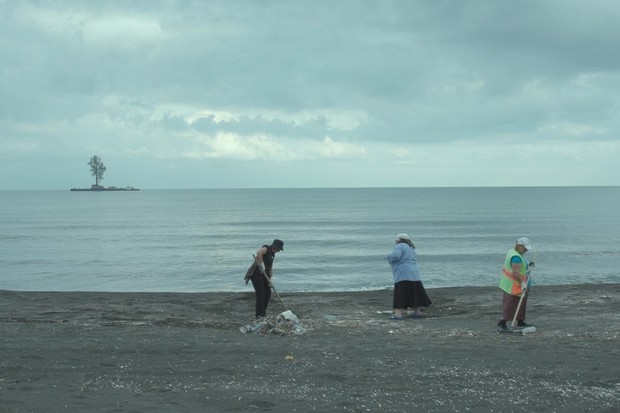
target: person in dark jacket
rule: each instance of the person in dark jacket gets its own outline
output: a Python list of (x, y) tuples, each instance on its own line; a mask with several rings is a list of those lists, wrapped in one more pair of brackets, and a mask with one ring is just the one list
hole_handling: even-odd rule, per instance
[(248, 279), (252, 282), (256, 297), (255, 306), (255, 316), (258, 321), (265, 317), (267, 308), (271, 297), (271, 281), (273, 274), (273, 263), (277, 252), (283, 251), (284, 244), (282, 240), (275, 239), (270, 246), (266, 244), (257, 250), (255, 256), (255, 261), (246, 273), (246, 284)]

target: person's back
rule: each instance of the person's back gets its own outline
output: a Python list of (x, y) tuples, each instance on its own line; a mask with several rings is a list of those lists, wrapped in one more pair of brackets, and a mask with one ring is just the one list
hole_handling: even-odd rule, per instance
[(417, 261), (417, 254), (414, 248), (411, 247), (405, 243), (398, 243), (395, 247), (391, 254), (386, 257), (391, 266), (394, 277), (394, 282), (405, 281), (419, 281), (421, 280), (419, 267)]

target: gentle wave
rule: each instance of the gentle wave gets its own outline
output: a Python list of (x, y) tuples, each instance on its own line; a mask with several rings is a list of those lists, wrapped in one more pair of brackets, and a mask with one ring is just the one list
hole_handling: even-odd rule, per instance
[(251, 291), (242, 279), (256, 249), (276, 238), (285, 240), (285, 250), (276, 257), (276, 284), (279, 291), (349, 291), (391, 288), (391, 272), (383, 257), (392, 250), (395, 233), (408, 232), (416, 244), (424, 282), (427, 288), (472, 285), (496, 285), (504, 255), (518, 236), (530, 236), (538, 252), (534, 281), (545, 285), (620, 282), (616, 264), (620, 254), (620, 220), (614, 206), (620, 198), (620, 188), (434, 188), (317, 189), (140, 191), (135, 193), (74, 193), (67, 191), (0, 191), (0, 269), (0, 289), (24, 290), (107, 291)]

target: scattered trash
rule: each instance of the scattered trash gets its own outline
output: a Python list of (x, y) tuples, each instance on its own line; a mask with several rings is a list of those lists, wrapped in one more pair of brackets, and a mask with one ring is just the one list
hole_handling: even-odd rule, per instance
[(243, 326), (239, 329), (241, 333), (245, 334), (249, 333), (260, 334), (268, 334), (272, 329), (271, 324), (267, 321), (257, 321), (254, 325), (250, 324)]
[(292, 311), (288, 310), (287, 311), (280, 313), (273, 324), (266, 320), (257, 321), (254, 325), (250, 324), (243, 326), (239, 329), (241, 333), (246, 334), (251, 333), (264, 335), (269, 334), (287, 335), (294, 334), (300, 335), (306, 333), (306, 328), (301, 325), (297, 316)]

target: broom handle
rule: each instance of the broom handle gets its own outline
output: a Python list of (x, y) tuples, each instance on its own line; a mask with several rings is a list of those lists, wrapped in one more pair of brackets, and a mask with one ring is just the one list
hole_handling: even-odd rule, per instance
[(513, 328), (515, 327), (516, 321), (521, 305), (526, 293), (526, 291), (523, 291), (520, 298), (518, 305), (513, 318), (511, 326)]

